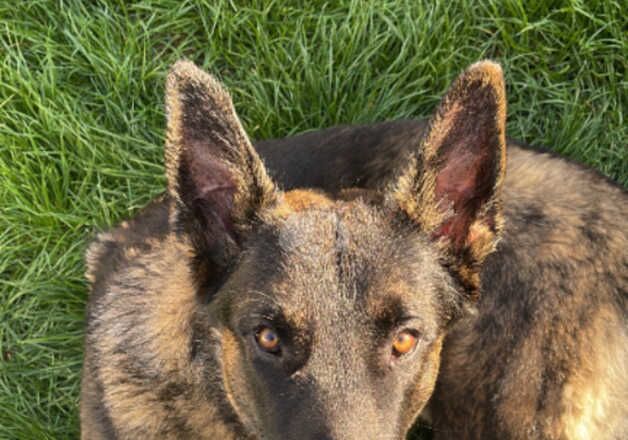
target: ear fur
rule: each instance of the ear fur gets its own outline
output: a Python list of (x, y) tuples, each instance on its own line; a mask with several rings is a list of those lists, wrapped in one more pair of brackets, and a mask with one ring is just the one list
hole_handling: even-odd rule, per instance
[(499, 65), (490, 61), (481, 61), (471, 66), (455, 80), (432, 117), (425, 135), (418, 150), (393, 187), (392, 198), (405, 214), (434, 240), (446, 256), (452, 272), (456, 275), (471, 297), (477, 296), (479, 285), (479, 266), (487, 255), (494, 250), (502, 228), (503, 221), (501, 211), (500, 192), (505, 170), (506, 156), (505, 122), (506, 114), (505, 90), (502, 71)]
[(230, 96), (214, 77), (204, 72), (189, 61), (179, 61), (172, 68), (167, 78), (166, 91), (167, 131), (165, 157), (168, 191), (175, 203), (172, 221), (177, 228), (184, 229), (190, 234), (198, 251), (226, 257), (227, 249), (237, 243), (255, 215), (259, 210), (275, 201), (276, 190), (244, 130), (237, 116)]

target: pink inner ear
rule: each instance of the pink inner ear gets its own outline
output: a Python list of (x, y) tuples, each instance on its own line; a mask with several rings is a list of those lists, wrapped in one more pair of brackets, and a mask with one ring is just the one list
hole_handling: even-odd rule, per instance
[[(480, 208), (492, 195), (494, 180), (494, 158), (490, 153), (493, 147), (483, 139), (466, 139), (451, 146), (445, 154), (443, 167), (437, 174), (436, 179), (435, 196), (442, 211), (452, 211), (435, 233), (436, 237), (447, 236), (455, 247), (459, 249), (470, 242), (469, 227), (476, 217)], [(469, 143), (463, 141), (473, 141)]]
[(217, 225), (211, 225), (212, 222), (219, 221), (226, 232), (233, 234), (233, 227), (232, 213), (235, 194), (237, 189), (233, 179), (232, 170), (224, 163), (214, 156), (207, 149), (204, 145), (200, 145), (196, 142), (191, 142), (190, 148), (183, 153), (180, 174), (181, 196), (191, 208), (202, 214), (202, 221), (209, 229), (213, 229)]
[(433, 159), (432, 169), (435, 173), (435, 198), (438, 208), (447, 216), (434, 233), (435, 237), (447, 237), (457, 252), (474, 238), (469, 236), (469, 227), (477, 218), (484, 204), (490, 200), (493, 194), (498, 172), (500, 151), (500, 137), (496, 119), (497, 105), (493, 89), (478, 80), (465, 84), (462, 92), (455, 93), (445, 101), (454, 103), (445, 107), (433, 130), (440, 136), (433, 138), (436, 155)]

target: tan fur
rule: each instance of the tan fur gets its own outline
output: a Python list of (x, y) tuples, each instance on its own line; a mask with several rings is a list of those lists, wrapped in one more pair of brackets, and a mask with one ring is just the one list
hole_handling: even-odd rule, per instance
[[(408, 398), (418, 401), (426, 401), (434, 390), (438, 374), (440, 362), (440, 357), (444, 336), (439, 338), (432, 344), (426, 365), (431, 366), (428, 370), (421, 373), (422, 377), (420, 381), (416, 380), (419, 385), (411, 392), (413, 394)], [(413, 412), (408, 412), (402, 415), (403, 423), (407, 426), (411, 426), (418, 416), (423, 408), (421, 410)]]
[[(125, 283), (140, 280), (146, 282), (146, 294), (140, 297), (134, 297), (135, 305), (125, 302), (126, 307), (150, 312), (142, 322), (140, 331), (149, 343), (147, 349), (154, 355), (153, 360), (146, 368), (161, 371), (169, 371), (173, 378), (193, 386), (199, 374), (189, 362), (190, 316), (194, 314), (197, 304), (194, 294), (195, 290), (187, 262), (191, 256), (189, 246), (182, 242), (175, 235), (170, 235), (162, 242), (157, 242), (147, 260), (136, 248), (130, 247), (124, 253), (140, 263), (119, 274), (119, 280)], [(177, 439), (181, 436), (178, 432), (165, 433), (161, 431), (167, 422), (171, 412), (155, 399), (152, 393), (160, 389), (146, 388), (146, 384), (129, 382), (125, 371), (119, 367), (127, 362), (126, 354), (117, 353), (116, 346), (119, 341), (118, 329), (114, 327), (107, 333), (100, 335), (100, 355), (108, 360), (99, 367), (99, 377), (105, 389), (104, 403), (113, 418), (126, 427), (127, 432), (152, 437)], [(190, 395), (176, 398), (169, 403), (187, 416), (189, 430), (193, 429), (200, 438), (210, 439), (222, 431), (222, 438), (229, 439), (234, 438), (227, 428), (222, 429), (217, 414), (211, 403), (205, 400), (200, 389)], [(125, 312), (115, 303), (116, 289), (114, 281), (111, 293), (114, 297), (112, 305), (102, 309), (101, 319), (113, 322), (118, 320), (117, 315)], [(83, 428), (83, 438), (92, 438), (94, 429), (87, 420)], [(165, 276), (161, 278), (154, 278), (146, 275), (142, 265)], [(137, 438), (135, 434), (122, 438)]]
[(279, 217), (286, 217), (291, 214), (303, 211), (308, 209), (312, 209), (330, 207), (333, 205), (333, 201), (327, 196), (319, 191), (304, 189), (296, 189), (284, 193), (282, 201), (273, 210), (271, 213)]
[(86, 440), (104, 440), (106, 438), (101, 428), (99, 419), (94, 413), (92, 406), (96, 405), (99, 400), (95, 390), (96, 383), (96, 379), (93, 374), (94, 370), (94, 366), (89, 352), (86, 352), (83, 362), (83, 368), (81, 380), (81, 400), (80, 411), (81, 439)]
[(85, 276), (89, 283), (94, 283), (95, 279), (95, 274), (98, 269), (99, 263), (105, 252), (105, 243), (111, 243), (115, 242), (115, 237), (110, 233), (105, 232), (98, 234), (95, 240), (90, 243), (85, 255), (86, 269)]
[[(581, 347), (581, 364), (568, 381), (563, 391), (562, 404), (565, 409), (559, 425), (568, 439), (583, 440), (599, 438), (625, 438), (628, 433), (628, 420), (622, 419), (623, 415), (628, 414), (628, 351), (618, 353), (612, 348), (624, 343), (628, 338), (627, 329), (623, 327), (623, 332), (618, 335), (608, 331), (609, 328), (622, 329), (623, 324), (612, 310), (602, 309), (597, 314), (588, 333), (589, 342)], [(593, 341), (604, 341), (603, 345)]]
[[(187, 360), (190, 356), (188, 340), (190, 336), (189, 322), (187, 318), (192, 315), (197, 305), (195, 297), (189, 293), (196, 290), (189, 267), (181, 262), (189, 260), (194, 255), (191, 248), (180, 243), (180, 239), (172, 235), (161, 245), (169, 250), (167, 254), (162, 261), (163, 267), (153, 265), (152, 269), (164, 274), (163, 278), (148, 280), (147, 288), (149, 291), (160, 292), (160, 300), (155, 303), (146, 323), (148, 328), (161, 329), (153, 338), (154, 343), (153, 350), (160, 358), (165, 360), (165, 368), (175, 370), (184, 369), (188, 364)], [(129, 276), (136, 278), (140, 278), (144, 275), (140, 272), (130, 271)], [(169, 260), (174, 252), (179, 262)]]
[(243, 378), (244, 372), (247, 368), (244, 360), (242, 359), (241, 352), (237, 337), (229, 329), (224, 329), (221, 334), (222, 346), (224, 355), (221, 360), (223, 373), (225, 378), (224, 382), (225, 386), (226, 396), (237, 415), (249, 426), (256, 427), (260, 423), (249, 415), (255, 414), (254, 408), (249, 407), (254, 403), (248, 400), (248, 396), (241, 396), (240, 393), (247, 388), (247, 383)]

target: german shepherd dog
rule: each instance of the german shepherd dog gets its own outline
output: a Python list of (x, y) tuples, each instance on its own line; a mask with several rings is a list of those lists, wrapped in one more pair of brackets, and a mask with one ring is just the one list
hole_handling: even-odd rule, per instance
[(491, 61), (476, 62), (457, 78), (428, 122), (400, 121), (369, 126), (343, 127), (252, 145), (236, 115), (230, 96), (218, 82), (188, 61), (174, 65), (167, 79), (166, 193), (129, 221), (99, 235), (87, 252), (87, 277), (91, 284), (82, 384), (81, 421), (83, 439), (403, 439), (426, 405), (435, 438), (564, 439), (628, 439), (628, 344), (627, 307), (628, 265), (628, 193), (595, 172), (553, 156), (524, 148), (505, 136), (506, 103), (502, 69)]

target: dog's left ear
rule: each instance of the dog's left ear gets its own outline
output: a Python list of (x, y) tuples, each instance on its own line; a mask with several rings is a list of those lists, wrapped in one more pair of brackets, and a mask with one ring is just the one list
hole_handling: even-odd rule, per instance
[(166, 87), (167, 132), (165, 159), (169, 195), (174, 199), (173, 225), (177, 230), (184, 231), (191, 239), (198, 254), (211, 261), (212, 271), (227, 267), (238, 249), (244, 235), (260, 210), (276, 202), (278, 192), (268, 175), (261, 160), (255, 151), (237, 116), (230, 96), (217, 80), (188, 61), (179, 61), (172, 68), (168, 76)]
[(505, 169), (506, 153), (505, 127), (506, 109), (505, 91), (502, 70), (498, 64), (488, 61), (482, 61), (471, 66), (456, 79), (446, 94), (430, 121), (429, 127), (410, 163), (393, 186), (391, 193), (393, 202), (439, 246), (446, 256), (449, 269), (462, 283), (470, 297), (476, 297), (479, 289), (479, 266), (487, 255), (493, 251), (502, 227), (500, 191)]

